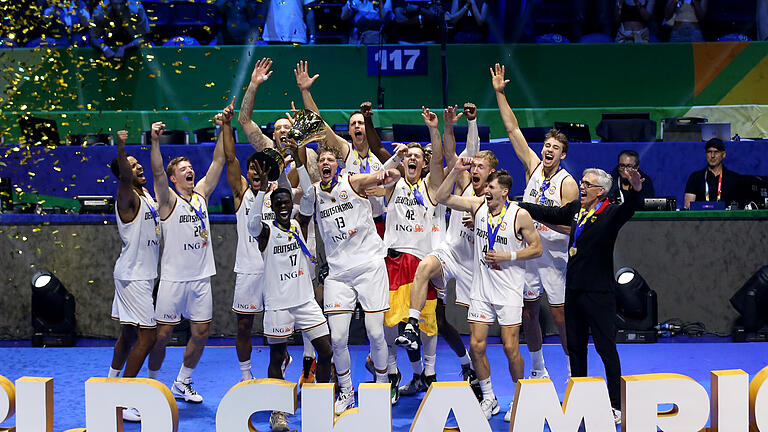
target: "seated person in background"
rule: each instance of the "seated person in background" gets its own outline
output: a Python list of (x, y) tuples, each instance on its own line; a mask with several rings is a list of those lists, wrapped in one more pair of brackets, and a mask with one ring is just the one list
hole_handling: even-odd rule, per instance
[(342, 8), (341, 15), (342, 20), (351, 20), (351, 26), (348, 44), (375, 44), (379, 43), (379, 39), (383, 25), (391, 21), (394, 17), (394, 13), (392, 10), (391, 0), (385, 0), (382, 2), (370, 0), (348, 0)]
[(122, 58), (126, 50), (138, 46), (144, 42), (144, 37), (149, 31), (149, 25), (146, 13), (141, 3), (137, 0), (101, 0), (93, 11), (90, 37), (92, 46), (101, 51), (106, 58)]
[(315, 25), (314, 12), (311, 6), (314, 0), (277, 0), (275, 1), (269, 1), (269, 7), (263, 32), (263, 40), (271, 44), (292, 44), (296, 43), (305, 44), (313, 44), (315, 40)]
[(722, 201), (729, 205), (740, 198), (739, 189), (741, 182), (741, 175), (726, 168), (723, 163), (726, 154), (724, 142), (717, 138), (711, 138), (705, 145), (707, 167), (701, 170), (693, 172), (689, 177), (685, 188), (684, 203), (684, 208), (689, 209), (692, 201)]
[(264, 25), (264, 18), (267, 14), (268, 2), (254, 2), (247, 0), (216, 0), (215, 4), (220, 12), (224, 22), (220, 29), (218, 45), (254, 45), (261, 37), (261, 30)]
[(629, 177), (632, 169), (636, 169), (640, 175), (643, 182), (643, 187), (640, 195), (642, 199), (655, 197), (655, 193), (652, 181), (648, 174), (639, 169), (640, 163), (640, 159), (638, 153), (633, 150), (623, 150), (619, 153), (618, 160), (618, 164), (611, 173), (613, 180), (611, 188), (607, 195), (610, 201), (616, 203), (623, 203), (625, 200), (625, 193), (630, 187)]
[(394, 12), (394, 20), (391, 32), (391, 41), (401, 43), (439, 43), (441, 38), (440, 29), (440, 20), (445, 18), (443, 14), (449, 9), (444, 7), (440, 0), (420, 1), (398, 0), (392, 0), (392, 8)]
[(619, 25), (615, 40), (616, 43), (641, 43), (650, 41), (650, 32), (648, 26), (649, 21), (651, 21), (655, 4), (655, 0), (617, 0), (615, 12)]
[(708, 0), (667, 0), (665, 11), (665, 25), (672, 27), (669, 42), (700, 42), (704, 40), (701, 30), (701, 23), (705, 18)]
[(453, 33), (450, 40), (454, 43), (487, 43), (489, 30), (487, 21), (488, 15), (488, 5), (485, 0), (453, 0), (450, 11), (446, 15), (447, 24), (453, 27)]
[(91, 17), (87, 5), (81, 0), (54, 0), (49, 2), (43, 13), (43, 19), (48, 23), (46, 35), (53, 38), (52, 45), (65, 47), (70, 46), (87, 46), (88, 36), (90, 26), (89, 23)]

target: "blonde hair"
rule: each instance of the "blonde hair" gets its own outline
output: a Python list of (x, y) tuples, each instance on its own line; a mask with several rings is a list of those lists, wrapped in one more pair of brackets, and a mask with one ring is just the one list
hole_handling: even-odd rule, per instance
[(481, 158), (485, 159), (489, 162), (490, 168), (495, 170), (497, 168), (498, 164), (498, 160), (494, 153), (489, 150), (484, 150), (477, 153), (476, 153), (474, 157), (477, 158)]
[(170, 161), (167, 166), (166, 169), (167, 176), (170, 177), (174, 174), (176, 166), (177, 165), (181, 162), (185, 161), (189, 162), (188, 158), (184, 156), (178, 156)]

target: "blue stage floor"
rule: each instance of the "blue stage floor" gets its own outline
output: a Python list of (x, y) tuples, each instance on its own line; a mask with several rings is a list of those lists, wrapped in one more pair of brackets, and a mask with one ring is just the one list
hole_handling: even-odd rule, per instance
[[(13, 381), (23, 376), (54, 377), (54, 431), (60, 431), (85, 426), (84, 382), (92, 376), (106, 376), (111, 361), (113, 341), (81, 340), (80, 346), (72, 348), (28, 348), (28, 342), (0, 342), (0, 374)], [(655, 344), (619, 345), (623, 375), (667, 372), (688, 375), (709, 390), (710, 370), (742, 369), (752, 376), (768, 364), (768, 343), (731, 343), (729, 338), (691, 338), (682, 336), (663, 340)], [(232, 339), (213, 339), (206, 349), (193, 377), (195, 388), (205, 398), (202, 404), (196, 405), (179, 402), (180, 432), (215, 432), (215, 416), (219, 402), (228, 389), (239, 382), (240, 374)], [(502, 412), (490, 421), (493, 431), (507, 431), (510, 424), (503, 422), (503, 416), (514, 395), (514, 386), (508, 373), (506, 359), (497, 340), (488, 347), (494, 389), (499, 399)], [(548, 370), (562, 400), (566, 386), (567, 370), (560, 344), (548, 343), (543, 348)], [(423, 394), (415, 397), (402, 397), (393, 410), (393, 431), (403, 432), (408, 431)], [(453, 352), (442, 341), (438, 347), (437, 374), (440, 381), (461, 380), (460, 366)], [(175, 377), (182, 361), (183, 347), (170, 347), (159, 379), (168, 385)], [(351, 346), (353, 379), (355, 383), (370, 381), (372, 376), (363, 368), (368, 346)], [(268, 347), (254, 347), (252, 360), (254, 375), (265, 378), (268, 359)], [(301, 371), (302, 346), (292, 346), (288, 348), (295, 361), (286, 372), (286, 379), (296, 382)], [(589, 371), (590, 376), (604, 376), (602, 365), (594, 349), (590, 346)], [(399, 365), (405, 381), (412, 374), (405, 351), (398, 352)], [(255, 414), (254, 425), (261, 431), (269, 431), (267, 413)], [(292, 429), (300, 430), (300, 416), (290, 416)], [(527, 348), (522, 346), (521, 351), (526, 361), (526, 374), (530, 366)], [(139, 424), (127, 424), (126, 431), (140, 431)], [(12, 417), (0, 427), (14, 425)], [(147, 376), (145, 366), (140, 376)]]

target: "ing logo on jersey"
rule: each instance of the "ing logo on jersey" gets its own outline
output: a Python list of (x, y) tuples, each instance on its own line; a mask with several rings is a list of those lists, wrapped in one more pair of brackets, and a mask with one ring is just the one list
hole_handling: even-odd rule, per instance
[(349, 230), (348, 232), (348, 236), (350, 237), (354, 235), (359, 231), (356, 230)]
[(440, 227), (438, 225), (434, 225), (434, 223), (432, 227), (432, 232), (438, 232), (440, 231)]
[(337, 308), (336, 309), (341, 307), (341, 304), (337, 302), (338, 303), (331, 303), (325, 304), (325, 308), (329, 309), (333, 308)]
[(341, 190), (339, 194), (340, 199), (346, 200), (347, 198), (348, 200), (348, 194), (346, 190)]
[(418, 224), (416, 224), (414, 228), (414, 232), (424, 232), (423, 226)]

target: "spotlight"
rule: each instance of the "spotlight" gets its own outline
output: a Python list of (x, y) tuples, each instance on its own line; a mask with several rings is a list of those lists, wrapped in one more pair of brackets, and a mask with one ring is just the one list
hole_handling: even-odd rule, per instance
[(31, 308), (32, 324), (34, 332), (32, 338), (32, 346), (74, 346), (76, 339), (75, 299), (52, 273), (45, 271), (39, 271), (34, 274), (31, 283), (32, 295)]
[(623, 267), (616, 272), (616, 286), (615, 290), (617, 309), (616, 323), (617, 327), (617, 342), (636, 343), (645, 343), (656, 342), (657, 336), (656, 326), (658, 321), (657, 293), (651, 289), (639, 273), (634, 269), (627, 267)]
[(737, 321), (733, 334), (733, 339), (735, 342), (756, 341), (768, 341), (768, 266), (763, 266), (731, 297), (730, 302), (733, 307), (738, 311), (741, 316)]

